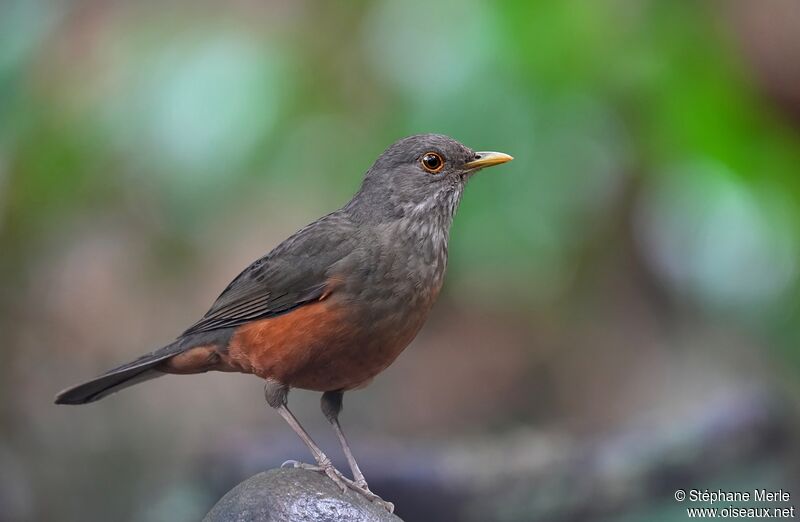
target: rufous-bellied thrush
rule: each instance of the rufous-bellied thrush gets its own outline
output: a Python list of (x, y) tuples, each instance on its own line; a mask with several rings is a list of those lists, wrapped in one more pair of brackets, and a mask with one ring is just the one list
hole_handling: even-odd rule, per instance
[[(421, 329), (442, 286), (447, 261), (449, 230), (467, 182), (477, 170), (511, 161), (511, 156), (496, 152), (475, 152), (445, 135), (425, 134), (402, 138), (387, 149), (367, 171), (360, 189), (348, 204), (301, 229), (243, 271), (226, 288), (203, 317), (170, 344), (58, 394), (57, 404), (82, 404), (92, 402), (124, 388), (166, 374), (194, 374), (213, 370), (254, 374), (264, 379), (266, 400), (283, 417), (313, 453), (317, 465), (294, 464), (322, 471), (344, 489), (349, 487), (376, 501), (353, 456), (338, 421), (344, 392), (363, 387), (394, 361)], [(322, 410), (335, 431), (351, 469), (354, 481), (337, 471), (287, 407), (287, 392), (294, 387), (322, 392)]]

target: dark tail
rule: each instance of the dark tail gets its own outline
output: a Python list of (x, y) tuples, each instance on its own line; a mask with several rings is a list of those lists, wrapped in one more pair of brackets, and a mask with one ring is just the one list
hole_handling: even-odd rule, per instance
[(183, 351), (178, 340), (162, 348), (109, 371), (89, 381), (64, 390), (56, 396), (55, 404), (84, 404), (96, 401), (106, 396), (133, 385), (164, 375), (164, 373), (154, 369), (159, 363)]

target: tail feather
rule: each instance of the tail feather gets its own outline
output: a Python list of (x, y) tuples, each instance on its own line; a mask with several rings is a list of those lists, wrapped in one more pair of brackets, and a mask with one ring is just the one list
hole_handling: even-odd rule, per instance
[(91, 380), (64, 390), (56, 396), (55, 404), (84, 404), (96, 401), (106, 396), (133, 385), (164, 375), (164, 373), (154, 369), (159, 363), (183, 351), (178, 341), (153, 352), (140, 357), (130, 362), (115, 368)]

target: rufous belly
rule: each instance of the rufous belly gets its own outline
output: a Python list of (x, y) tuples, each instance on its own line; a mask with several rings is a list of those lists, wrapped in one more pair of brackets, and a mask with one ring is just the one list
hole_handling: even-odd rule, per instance
[(223, 361), (224, 365), (246, 373), (251, 373), (294, 387), (318, 391), (347, 390), (366, 385), (373, 377), (389, 366), (412, 340), (422, 325), (427, 310), (409, 314), (390, 324), (366, 324), (358, 319), (353, 307), (328, 299), (302, 306), (286, 314), (249, 323), (238, 328), (230, 339)]

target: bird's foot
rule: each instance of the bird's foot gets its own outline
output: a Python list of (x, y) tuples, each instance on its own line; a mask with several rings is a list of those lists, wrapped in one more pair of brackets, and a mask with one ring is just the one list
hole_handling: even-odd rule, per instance
[(380, 505), (386, 509), (389, 513), (393, 513), (394, 509), (394, 504), (381, 498), (370, 490), (365, 480), (362, 479), (357, 481), (353, 481), (344, 477), (345, 481), (349, 488), (359, 493), (372, 502)]
[(286, 468), (290, 467), (304, 469), (319, 472), (326, 475), (341, 489), (342, 493), (346, 492), (350, 486), (347, 483), (348, 479), (342, 475), (339, 471), (335, 469), (330, 461), (326, 459), (315, 465), (292, 460), (288, 460), (281, 465), (282, 468)]
[(369, 500), (382, 506), (391, 514), (394, 510), (394, 504), (384, 500), (370, 490), (365, 480), (354, 481), (348, 478), (332, 466), (329, 461), (320, 463), (316, 465), (301, 462), (293, 460), (288, 460), (281, 465), (282, 468), (296, 468), (305, 469), (322, 473), (326, 475), (341, 488), (343, 493), (350, 489), (362, 495)]

